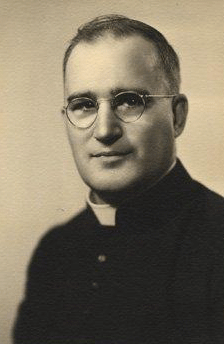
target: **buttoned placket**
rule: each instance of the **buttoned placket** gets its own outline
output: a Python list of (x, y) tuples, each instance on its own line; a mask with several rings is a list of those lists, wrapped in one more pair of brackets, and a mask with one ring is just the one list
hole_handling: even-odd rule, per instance
[[(97, 255), (95, 259), (96, 265), (96, 273), (97, 271), (96, 278), (98, 274), (98, 273), (102, 274), (105, 267), (105, 264), (107, 260), (107, 256), (103, 253), (101, 253)], [(100, 281), (95, 278), (95, 279), (96, 280), (92, 281), (92, 285), (93, 289), (97, 290), (99, 289), (101, 285), (100, 286)], [(99, 276), (98, 277), (99, 279)]]

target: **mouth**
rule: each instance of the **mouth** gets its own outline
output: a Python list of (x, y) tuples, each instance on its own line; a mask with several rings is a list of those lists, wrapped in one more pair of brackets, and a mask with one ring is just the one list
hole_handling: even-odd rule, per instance
[(123, 157), (130, 154), (132, 152), (130, 151), (102, 151), (97, 153), (91, 154), (91, 157), (99, 158), (102, 157), (108, 157), (106, 158), (115, 157)]

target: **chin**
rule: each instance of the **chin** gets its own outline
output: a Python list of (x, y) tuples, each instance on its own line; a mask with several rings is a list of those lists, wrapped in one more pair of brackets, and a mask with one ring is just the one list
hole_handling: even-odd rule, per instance
[(150, 169), (148, 167), (147, 169), (139, 168), (137, 169), (132, 166), (128, 168), (118, 170), (96, 171), (91, 170), (92, 173), (80, 173), (83, 172), (89, 172), (85, 170), (79, 171), (85, 184), (91, 189), (97, 193), (104, 194), (108, 194), (112, 195), (113, 193), (121, 196), (135, 192), (140, 192), (146, 188), (153, 186), (162, 176), (164, 172), (164, 169), (155, 167)]
[(112, 193), (118, 193), (125, 192), (130, 189), (132, 188), (132, 183), (114, 183), (110, 181), (109, 183), (100, 181), (102, 182), (98, 183), (87, 183), (88, 186), (92, 189), (99, 192)]
[(90, 188), (92, 190), (96, 193), (102, 195), (110, 195), (111, 198), (116, 197), (122, 198), (127, 196), (125, 195), (138, 191), (138, 192), (142, 189), (144, 190), (146, 186), (146, 183), (149, 184), (151, 183), (147, 180), (147, 182), (144, 177), (140, 178), (131, 178), (127, 179), (127, 177), (120, 176), (119, 178), (115, 178), (114, 180), (111, 178), (105, 179), (101, 178), (101, 179), (97, 178), (97, 180), (84, 180), (84, 181)]

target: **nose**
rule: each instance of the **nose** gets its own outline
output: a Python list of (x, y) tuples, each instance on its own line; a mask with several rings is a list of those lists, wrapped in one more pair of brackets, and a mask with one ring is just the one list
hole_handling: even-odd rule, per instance
[(110, 145), (117, 141), (122, 135), (122, 124), (120, 120), (116, 117), (109, 101), (102, 101), (99, 105), (98, 113), (97, 118), (94, 124), (94, 129), (93, 135), (97, 141), (99, 141), (106, 145)]

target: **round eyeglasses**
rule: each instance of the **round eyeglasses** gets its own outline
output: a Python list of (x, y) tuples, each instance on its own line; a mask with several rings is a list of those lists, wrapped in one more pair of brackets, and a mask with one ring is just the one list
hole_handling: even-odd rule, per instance
[[(143, 95), (133, 91), (127, 91), (116, 94), (110, 101), (113, 111), (116, 117), (120, 119), (123, 122), (128, 123), (133, 122), (139, 119), (143, 113), (146, 107), (146, 103), (148, 99), (153, 98), (171, 98), (176, 95)], [(97, 117), (99, 107), (99, 103), (93, 99), (86, 97), (73, 98), (64, 109), (69, 121), (76, 127), (85, 129), (90, 127), (95, 121)]]

